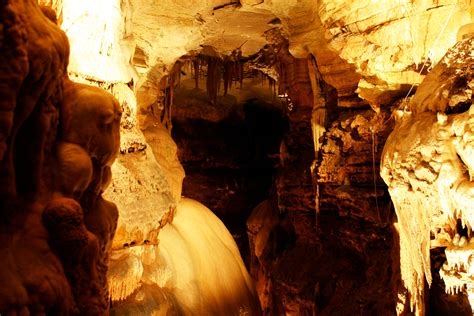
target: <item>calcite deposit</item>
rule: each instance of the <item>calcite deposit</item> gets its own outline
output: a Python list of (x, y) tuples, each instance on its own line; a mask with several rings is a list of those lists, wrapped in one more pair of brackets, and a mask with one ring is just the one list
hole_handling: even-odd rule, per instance
[[(425, 278), (429, 286), (432, 281), (430, 261), (430, 248), (439, 247), (446, 247), (446, 262), (440, 272), (449, 293), (456, 293), (467, 290), (471, 298), (470, 264), (470, 258), (473, 253), (469, 246), (469, 239), (472, 232), (474, 204), (474, 197), (472, 141), (472, 124), (473, 118), (472, 95), (473, 39), (466, 39), (454, 46), (426, 78), (409, 104), (396, 112), (398, 118), (394, 129), (384, 147), (382, 175), (387, 184), (398, 218), (397, 228), (400, 233), (402, 278), (410, 296), (412, 308), (416, 306), (417, 315), (424, 315)], [(463, 112), (458, 114), (448, 114), (460, 106)]]
[(163, 228), (159, 235), (160, 243), (157, 247), (151, 244), (140, 247), (133, 247), (113, 252), (109, 281), (112, 299), (116, 302), (112, 310), (112, 315), (121, 315), (130, 313), (151, 315), (155, 314), (162, 315), (176, 314), (195, 315), (260, 315), (260, 308), (252, 281), (243, 263), (234, 240), (225, 227), (211, 211), (197, 201), (183, 198), (179, 203), (172, 223)]

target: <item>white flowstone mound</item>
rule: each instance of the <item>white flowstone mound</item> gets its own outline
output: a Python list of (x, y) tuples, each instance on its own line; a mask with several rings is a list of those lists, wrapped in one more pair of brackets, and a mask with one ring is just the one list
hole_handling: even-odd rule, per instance
[(111, 314), (120, 315), (135, 314), (146, 315), (165, 315), (174, 314), (197, 315), (260, 315), (260, 308), (254, 286), (242, 260), (236, 244), (231, 235), (224, 225), (208, 208), (194, 200), (183, 198), (178, 205), (173, 222), (165, 226), (160, 232), (158, 245), (142, 245), (124, 249), (120, 254), (116, 251), (111, 261), (109, 273), (109, 287), (114, 306)]

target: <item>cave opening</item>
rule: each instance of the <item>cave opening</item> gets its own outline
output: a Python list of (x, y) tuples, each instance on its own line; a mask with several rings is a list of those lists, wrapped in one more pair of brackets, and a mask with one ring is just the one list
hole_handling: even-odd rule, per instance
[(223, 93), (226, 83), (220, 81), (218, 89), (222, 92), (212, 97), (205, 91), (207, 76), (202, 76), (197, 84), (195, 75), (182, 70), (179, 85), (175, 88), (172, 115), (172, 137), (178, 146), (178, 157), (184, 168), (186, 176), (183, 182), (183, 196), (200, 201), (211, 209), (223, 222), (232, 234), (238, 245), (245, 263), (248, 267), (250, 263), (250, 254), (246, 222), (252, 211), (259, 203), (270, 197), (275, 173), (280, 165), (281, 153), (284, 148), (284, 135), (289, 131), (288, 106), (285, 98), (279, 98), (275, 93), (274, 83), (259, 71), (245, 66), (242, 75), (241, 83)]

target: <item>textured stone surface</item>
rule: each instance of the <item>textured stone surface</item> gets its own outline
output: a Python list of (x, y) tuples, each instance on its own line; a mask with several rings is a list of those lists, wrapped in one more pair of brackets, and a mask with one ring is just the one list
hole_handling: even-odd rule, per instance
[[(378, 163), (383, 143), (391, 129), (388, 112), (377, 114), (371, 110), (338, 110), (331, 96), (331, 89), (323, 82), (316, 82), (316, 89), (312, 77), (321, 78), (317, 68), (312, 76), (309, 67), (313, 67), (309, 59), (295, 59), (287, 54), (280, 57), (286, 73), (285, 82), (292, 107), (289, 113), (290, 129), (284, 140), (285, 147), (280, 148), (281, 164), (277, 174), (271, 199), (263, 202), (254, 210), (247, 223), (252, 254), (251, 271), (256, 280), (263, 311), (268, 315), (294, 314), (299, 315), (316, 313), (324, 315), (338, 314), (343, 315), (359, 311), (365, 313), (394, 314), (394, 298), (391, 290), (396, 279), (396, 254), (392, 254), (392, 232), (389, 225), (393, 213), (389, 208), (387, 194), (378, 173)], [(324, 117), (320, 123), (327, 128), (317, 143), (312, 139), (312, 120), (315, 112), (323, 109)], [(383, 221), (378, 218), (375, 195), (379, 200)], [(319, 142), (321, 147), (319, 153), (315, 153), (315, 146)], [(371, 159), (373, 143), (375, 159)], [(373, 189), (376, 176), (377, 190)], [(320, 212), (317, 214), (316, 201)]]
[(386, 111), (378, 115), (369, 110), (355, 112), (341, 114), (339, 118), (328, 130), (320, 152), (321, 157), (314, 172), (317, 182), (320, 186), (321, 203), (332, 205), (338, 209), (341, 215), (348, 215), (352, 217), (361, 216), (364, 221), (376, 223), (386, 223), (390, 221), (389, 199), (386, 193), (386, 187), (379, 175), (379, 164), (381, 152), (386, 139), (391, 130), (393, 122)]
[(138, 112), (136, 95), (134, 91), (134, 80), (137, 80), (136, 71), (130, 63), (135, 44), (132, 40), (131, 25), (132, 4), (127, 1), (122, 3), (114, 0), (101, 2), (99, 6), (90, 1), (78, 3), (67, 1), (40, 1), (52, 7), (60, 18), (61, 26), (66, 31), (71, 43), (71, 62), (68, 68), (69, 74), (76, 80), (85, 84), (99, 87), (112, 93), (118, 100), (124, 115), (121, 125), (120, 157), (112, 169), (113, 179), (110, 188), (104, 193), (108, 198), (116, 202), (120, 211), (116, 237), (113, 244), (113, 249), (121, 249), (125, 244), (149, 242), (157, 243), (157, 237), (160, 227), (166, 223), (166, 218), (175, 207), (181, 195), (181, 184), (184, 173), (177, 160), (175, 143), (170, 139), (169, 131), (164, 131), (159, 124), (142, 122), (142, 129), (147, 127), (151, 144), (147, 143), (147, 138), (139, 128), (137, 120)]
[(468, 39), (457, 44), (454, 49), (449, 50), (434, 69), (427, 76), (420, 86), (418, 91), (408, 105), (408, 109), (416, 114), (428, 111), (434, 112), (451, 113), (458, 113), (466, 110), (472, 102), (474, 83), (474, 70), (472, 65), (474, 64), (474, 53), (472, 50), (472, 39)]
[(66, 72), (69, 54), (69, 46), (65, 34), (55, 25), (54, 20), (49, 20), (34, 1), (5, 1), (0, 4), (0, 41), (2, 66), (0, 73), (3, 83), (0, 87), (0, 97), (2, 101), (1, 164), (0, 188), (1, 202), (1, 251), (3, 259), (0, 276), (0, 314), (14, 314), (102, 315), (108, 312), (106, 272), (108, 253), (114, 233), (118, 213), (114, 204), (103, 199), (101, 195), (110, 182), (110, 168), (119, 150), (119, 133), (121, 112), (117, 100), (111, 95), (98, 88), (81, 85), (70, 81)]
[[(472, 275), (470, 259), (473, 253), (468, 241), (473, 223), (474, 195), (472, 149), (472, 132), (473, 110), (471, 96), (467, 102), (467, 106), (457, 108), (457, 114), (448, 115), (450, 109), (447, 102), (443, 102), (447, 96), (472, 94), (469, 84), (472, 79), (472, 39), (467, 39), (456, 44), (432, 72), (418, 91), (409, 106), (414, 112), (398, 110), (399, 119), (384, 148), (382, 176), (388, 185), (398, 218), (398, 229), (400, 234), (401, 270), (403, 280), (411, 298), (410, 302), (418, 315), (424, 315), (425, 282), (432, 284), (430, 257), (430, 248), (446, 247), (447, 262), (439, 273), (446, 283), (446, 290), (451, 294), (466, 293), (471, 300), (472, 283), (467, 276)], [(455, 101), (456, 97), (450, 97), (449, 101)]]

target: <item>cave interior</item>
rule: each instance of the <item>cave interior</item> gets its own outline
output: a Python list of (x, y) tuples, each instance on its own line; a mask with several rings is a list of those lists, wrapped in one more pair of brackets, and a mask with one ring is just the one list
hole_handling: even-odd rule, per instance
[(474, 311), (474, 148), (474, 4), (473, 0), (401, 1), (293, 0), (102, 0), (2, 0), (0, 10), (0, 315), (472, 315)]

